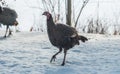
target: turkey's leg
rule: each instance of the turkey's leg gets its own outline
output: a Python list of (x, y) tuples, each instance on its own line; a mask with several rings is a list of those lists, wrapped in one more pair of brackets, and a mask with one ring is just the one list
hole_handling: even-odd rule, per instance
[(6, 35), (8, 31), (9, 25), (7, 25), (6, 30), (4, 37), (6, 38)]
[(67, 49), (64, 49), (64, 57), (63, 61), (61, 65), (64, 66), (65, 64), (66, 57), (67, 51)]
[(9, 32), (8, 36), (12, 35), (12, 32), (10, 28), (9, 27)]
[(55, 61), (57, 55), (61, 52), (62, 52), (62, 48), (59, 48), (59, 51), (55, 54), (53, 55), (50, 61), (50, 63), (54, 60)]

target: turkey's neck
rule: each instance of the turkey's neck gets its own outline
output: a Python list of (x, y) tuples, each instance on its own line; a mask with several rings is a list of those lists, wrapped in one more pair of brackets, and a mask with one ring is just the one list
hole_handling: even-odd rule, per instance
[(49, 18), (51, 19), (47, 19), (47, 29), (54, 29), (55, 25), (55, 24), (52, 17)]
[(51, 41), (52, 36), (53, 38), (54, 36), (55, 28), (55, 24), (52, 18), (52, 17), (48, 20), (47, 18), (47, 29), (48, 35)]

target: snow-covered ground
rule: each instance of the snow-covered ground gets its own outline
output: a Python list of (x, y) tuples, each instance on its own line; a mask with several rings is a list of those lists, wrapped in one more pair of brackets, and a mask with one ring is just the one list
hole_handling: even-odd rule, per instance
[(63, 53), (58, 55), (57, 58), (56, 62), (52, 63), (52, 64), (49, 62), (52, 55), (56, 53), (58, 51), (57, 48), (53, 47), (50, 43), (49, 41), (46, 33), (32, 32), (24, 32), (14, 33), (13, 36), (3, 39), (2, 36), (4, 33), (5, 32), (0, 33), (0, 74), (120, 74), (120, 36), (98, 35), (100, 34), (95, 35), (93, 34), (81, 34), (85, 36), (86, 36), (90, 39), (89, 41), (85, 43), (81, 43), (81, 45), (77, 46), (76, 46), (68, 51), (66, 65), (64, 66), (60, 66), (61, 62), (62, 64), (63, 57)]

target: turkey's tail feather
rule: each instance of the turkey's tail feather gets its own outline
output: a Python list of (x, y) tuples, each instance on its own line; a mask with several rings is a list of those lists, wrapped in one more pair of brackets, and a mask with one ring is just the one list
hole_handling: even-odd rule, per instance
[(80, 35), (78, 36), (78, 40), (82, 40), (80, 41), (84, 42), (89, 40), (85, 37)]

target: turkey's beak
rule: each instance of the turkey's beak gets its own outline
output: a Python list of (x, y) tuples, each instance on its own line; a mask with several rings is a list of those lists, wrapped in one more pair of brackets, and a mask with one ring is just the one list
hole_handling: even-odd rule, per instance
[(44, 15), (45, 15), (45, 13), (41, 14)]

